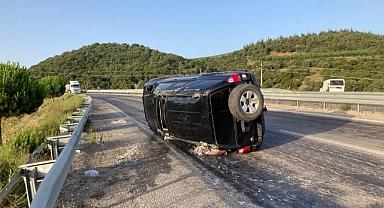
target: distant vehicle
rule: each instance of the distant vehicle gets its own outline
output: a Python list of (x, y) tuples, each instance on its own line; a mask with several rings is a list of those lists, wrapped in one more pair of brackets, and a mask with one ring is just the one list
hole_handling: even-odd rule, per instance
[(77, 81), (69, 81), (69, 84), (66, 84), (66, 92), (75, 94), (79, 94), (81, 92), (80, 87), (80, 83)]
[(238, 150), (245, 147), (251, 151), (256, 151), (261, 145), (265, 131), (264, 113), (267, 109), (264, 106), (264, 99), (255, 76), (247, 71), (235, 71), (233, 72), (221, 72), (190, 76), (183, 76), (152, 79), (144, 85), (143, 96), (143, 101), (145, 116), (151, 130), (162, 135), (166, 138), (174, 139), (196, 144), (205, 143), (214, 148), (222, 150)]
[(320, 92), (344, 92), (345, 90), (345, 80), (343, 79), (328, 79), (323, 82), (323, 85), (321, 89), (320, 87)]

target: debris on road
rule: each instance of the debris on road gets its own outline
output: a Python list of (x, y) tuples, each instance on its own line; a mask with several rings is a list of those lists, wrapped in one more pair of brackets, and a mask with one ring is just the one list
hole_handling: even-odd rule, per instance
[(225, 154), (228, 152), (225, 150), (220, 150), (216, 148), (213, 148), (209, 146), (205, 143), (201, 143), (203, 144), (197, 146), (194, 150), (194, 153), (198, 155), (204, 155), (202, 154), (216, 156)]
[(88, 170), (84, 172), (85, 176), (96, 177), (100, 174), (99, 173), (97, 170)]

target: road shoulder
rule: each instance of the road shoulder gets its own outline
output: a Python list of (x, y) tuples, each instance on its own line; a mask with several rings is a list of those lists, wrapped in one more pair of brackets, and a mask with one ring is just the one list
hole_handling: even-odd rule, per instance
[[(191, 165), (191, 163), (180, 158), (176, 152), (169, 149), (165, 142), (140, 128), (133, 120), (117, 109), (112, 108), (109, 104), (94, 98), (93, 108), (90, 115), (91, 125), (83, 134), (83, 147), (75, 157), (72, 165), (55, 207), (186, 207), (239, 207), (238, 203), (229, 201), (227, 196), (220, 188), (205, 177), (201, 171)], [(96, 143), (91, 143), (90, 134), (96, 137)], [(97, 173), (92, 175), (85, 173)]]

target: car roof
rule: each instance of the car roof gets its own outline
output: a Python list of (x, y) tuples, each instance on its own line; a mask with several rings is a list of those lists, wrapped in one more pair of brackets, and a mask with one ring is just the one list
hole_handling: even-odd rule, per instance
[(328, 79), (324, 81), (331, 81), (340, 80), (344, 81), (344, 79)]
[(165, 82), (184, 81), (188, 81), (200, 79), (215, 79), (225, 80), (230, 76), (235, 73), (249, 73), (248, 71), (244, 70), (237, 70), (239, 71), (234, 71), (218, 72), (214, 72), (197, 75), (176, 76), (173, 76), (161, 78), (156, 78), (152, 79), (147, 83), (156, 83)]

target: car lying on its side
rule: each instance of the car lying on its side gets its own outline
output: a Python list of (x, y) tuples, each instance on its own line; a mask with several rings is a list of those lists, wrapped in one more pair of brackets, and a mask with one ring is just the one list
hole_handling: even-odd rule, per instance
[(249, 147), (251, 151), (255, 151), (261, 146), (265, 132), (264, 111), (265, 113), (264, 100), (257, 79), (252, 73), (245, 71), (235, 71), (233, 72), (219, 72), (190, 76), (182, 76), (152, 79), (144, 85), (143, 96), (143, 101), (145, 116), (151, 130), (164, 136), (164, 137), (176, 139), (196, 144), (201, 143), (205, 143), (214, 148), (225, 150), (236, 150), (240, 148)]

